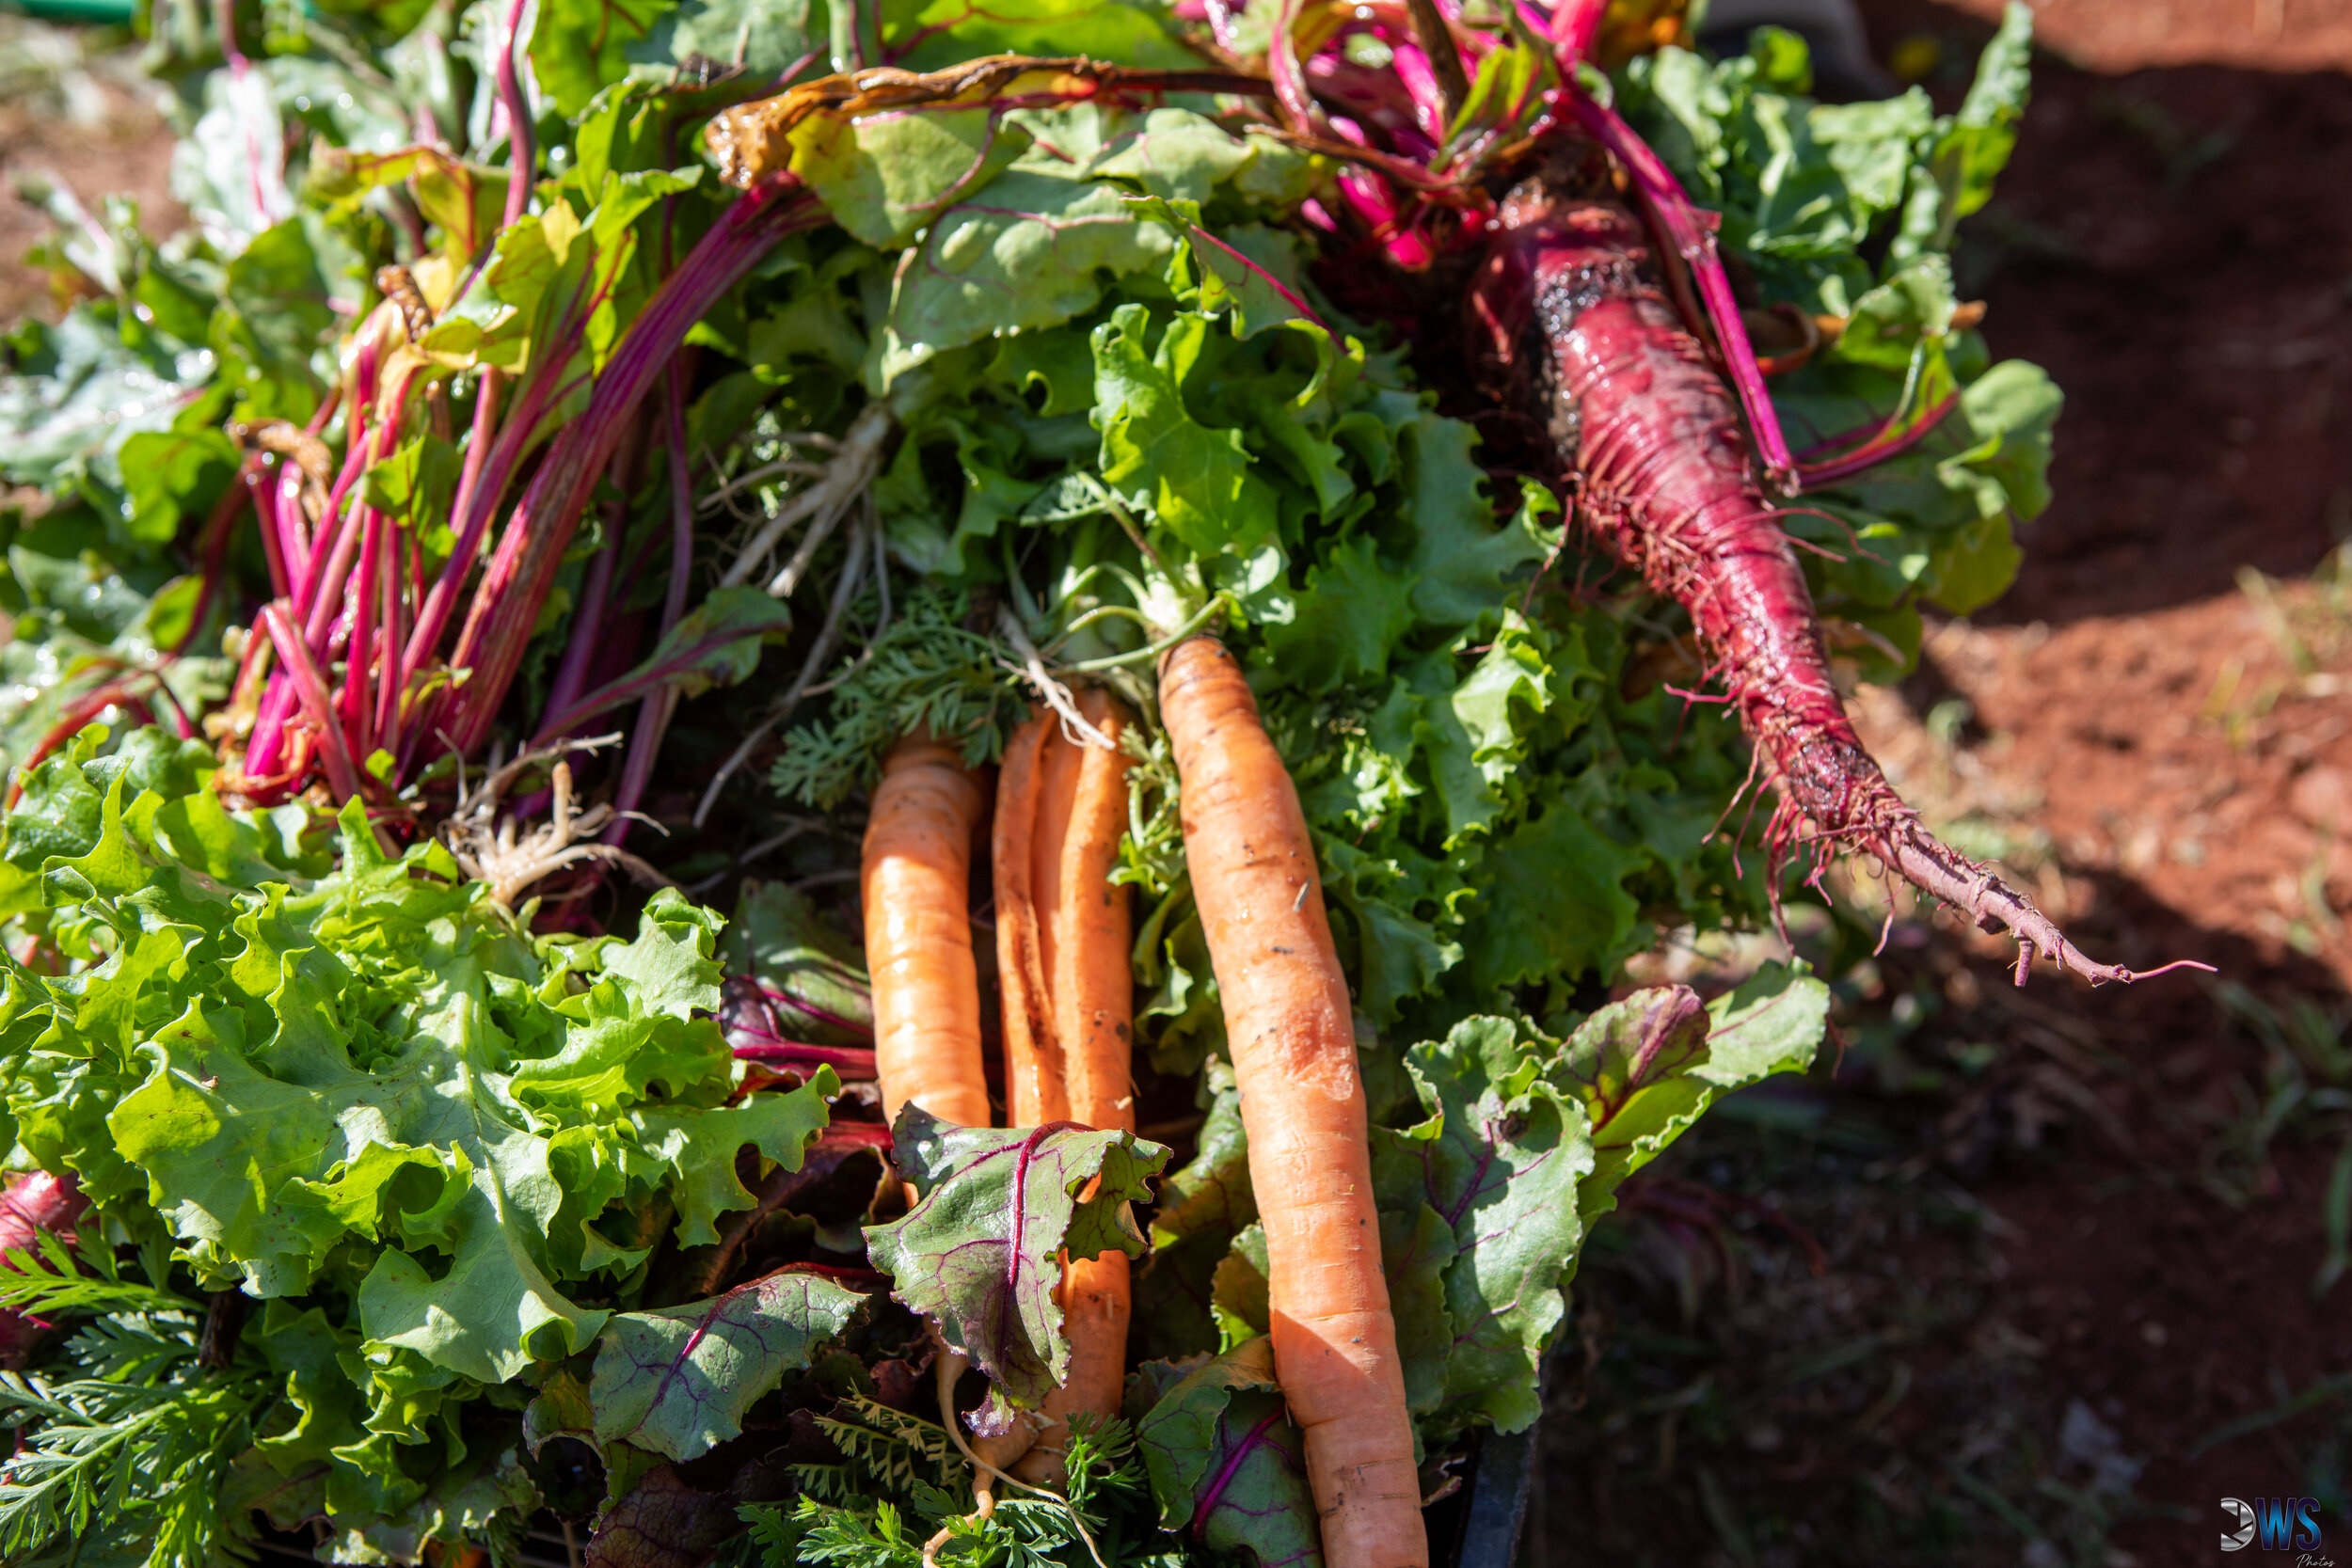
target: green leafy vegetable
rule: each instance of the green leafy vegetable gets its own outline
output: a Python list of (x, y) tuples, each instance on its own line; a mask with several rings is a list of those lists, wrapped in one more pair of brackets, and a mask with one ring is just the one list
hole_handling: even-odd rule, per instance
[[(1426, 1439), (1437, 1442), (1473, 1423), (1520, 1432), (1536, 1419), (1539, 1364), (1565, 1313), (1563, 1291), (1592, 1222), (1613, 1206), (1614, 1188), (1687, 1128), (1713, 1099), (1769, 1074), (1806, 1068), (1824, 1030), (1827, 988), (1796, 971), (1766, 971), (1709, 1007), (1684, 987), (1645, 990), (1593, 1015), (1558, 1045), (1504, 1018), (1472, 1018), (1405, 1054), (1423, 1120), (1375, 1131), (1375, 1185), (1382, 1215), (1382, 1253), (1407, 1370), (1407, 1397)], [(1219, 1284), (1238, 1306), (1255, 1295), (1239, 1273)]]
[(1136, 1434), (1165, 1529), (1184, 1532), (1214, 1551), (1249, 1555), (1263, 1568), (1316, 1568), (1323, 1560), (1314, 1500), (1307, 1481), (1300, 1434), (1288, 1420), (1274, 1374), (1270, 1341), (1257, 1337), (1188, 1370), (1164, 1369), (1174, 1380), (1137, 1424)]
[(718, 1297), (657, 1311), (615, 1314), (606, 1322), (590, 1392), (595, 1434), (600, 1442), (625, 1441), (680, 1461), (692, 1459), (740, 1433), (743, 1415), (756, 1400), (775, 1387), (787, 1370), (805, 1366), (816, 1347), (841, 1331), (863, 1302), (858, 1294), (813, 1274), (775, 1273), (738, 1287)]
[(956, 1127), (909, 1103), (895, 1128), (896, 1161), (921, 1198), (904, 1218), (866, 1230), (869, 1255), (893, 1278), (896, 1298), (935, 1322), (947, 1347), (964, 1354), (994, 1386), (985, 1423), (1002, 1431), (1014, 1404), (1034, 1408), (1067, 1375), (1069, 1350), (1055, 1292), (1061, 1277), (1060, 1256), (1088, 1259), (1114, 1248), (1136, 1257), (1146, 1244), (1127, 1206), (1148, 1195), (1147, 1180), (1164, 1165), (1168, 1150), (1119, 1131), (1098, 1132), (1065, 1124), (1009, 1130)]
[[(109, 759), (76, 753), (51, 761), (6, 823), (14, 863), (40, 856), (39, 895), (53, 941), (89, 966), (66, 977), (8, 968), (7, 1108), (23, 1147), (56, 1168), (75, 1169), (102, 1215), (144, 1245), (182, 1259), (200, 1290), (242, 1287), (277, 1309), (302, 1300), (328, 1353), (289, 1367), (307, 1431), (341, 1431), (335, 1441), (273, 1439), (261, 1451), (280, 1473), (325, 1466), (326, 1497), (353, 1527), (460, 1505), (432, 1488), (437, 1466), (400, 1458), (480, 1388), (589, 1347), (601, 1332), (639, 1349), (660, 1337), (660, 1322), (580, 1304), (630, 1286), (668, 1224), (686, 1246), (716, 1240), (715, 1219), (755, 1203), (737, 1172), (741, 1149), (791, 1169), (824, 1125), (833, 1075), (731, 1106), (732, 1063), (709, 1012), (720, 1001), (715, 917), (665, 892), (650, 903), (633, 942), (529, 938), (432, 843), (386, 858), (354, 805), (341, 821), (341, 867), (328, 871), (293, 843), (294, 822), (228, 813), (174, 745), (150, 731)], [(115, 1275), (65, 1289), (13, 1272), (25, 1299), (156, 1312), (179, 1300), (151, 1263), (145, 1285)], [(691, 1441), (685, 1372), (636, 1417), (656, 1448)], [(804, 1281), (812, 1338), (836, 1331), (850, 1293)], [(129, 1418), (93, 1392), (56, 1395), (96, 1421)], [(768, 1298), (755, 1290), (735, 1314), (760, 1332)], [(292, 1329), (267, 1338), (271, 1359), (297, 1354)], [(688, 1370), (699, 1378), (731, 1339), (722, 1335)], [(714, 1431), (739, 1403), (704, 1412)]]

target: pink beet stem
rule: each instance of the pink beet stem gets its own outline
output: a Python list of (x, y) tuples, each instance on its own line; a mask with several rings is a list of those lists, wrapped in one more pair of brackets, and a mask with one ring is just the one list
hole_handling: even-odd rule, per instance
[(351, 628), (346, 657), (346, 673), (339, 704), (339, 721), (355, 757), (364, 758), (373, 752), (373, 710), (366, 675), (368, 658), (374, 638), (378, 576), (383, 567), (387, 524), (379, 511), (365, 507), (364, 536), (358, 571), (353, 579), (350, 595)]
[(316, 736), (329, 785), (340, 800), (351, 800), (360, 792), (359, 778), (333, 709), (324, 680), (302, 637), (297, 633), (278, 605), (264, 608), (262, 618), (298, 701)]
[(1572, 74), (1574, 66), (1589, 58), (1608, 8), (1608, 0), (1563, 0), (1552, 11), (1549, 35), (1553, 42), (1565, 74)]
[(1931, 434), (1960, 403), (1957, 390), (1938, 401), (1916, 420), (1896, 428), (1894, 416), (1883, 421), (1876, 434), (1839, 455), (1816, 463), (1802, 464), (1798, 470), (1804, 489), (1820, 488), (1858, 474), (1911, 448)]
[(737, 198), (675, 272), (671, 274), (628, 330), (597, 380), (587, 411), (561, 432), (511, 518), (476, 594), (451, 664), (472, 673), (455, 703), (450, 743), (463, 754), (482, 744), (515, 675), (532, 626), (597, 477), (652, 381), (681, 344), (688, 330), (783, 237), (824, 220), (823, 210), (797, 181), (787, 176), (771, 179)]
[(1694, 208), (1671, 171), (1614, 110), (1597, 103), (1570, 77), (1563, 87), (1563, 99), (1578, 121), (1623, 165), (1647, 210), (1677, 248), (1695, 279), (1772, 488), (1791, 495), (1799, 488), (1796, 470), (1711, 234), (1696, 218)]
[[(683, 618), (694, 542), (694, 513), (691, 467), (685, 422), (685, 375), (675, 357), (669, 366), (665, 385), (665, 454), (669, 471), (671, 509), (671, 562), (657, 645)], [(647, 695), (641, 704), (614, 804), (616, 816), (602, 836), (602, 842), (617, 847), (626, 842), (633, 812), (642, 800), (660, 748), (679, 699), (675, 689), (665, 689)]]
[(872, 1051), (818, 1045), (774, 1038), (749, 1039), (731, 1048), (736, 1059), (773, 1066), (833, 1066), (845, 1080), (871, 1080), (877, 1075), (876, 1057)]

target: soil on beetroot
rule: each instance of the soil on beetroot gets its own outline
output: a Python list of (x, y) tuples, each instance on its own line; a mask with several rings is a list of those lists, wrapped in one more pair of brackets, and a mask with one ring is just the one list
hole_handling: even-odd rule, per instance
[[(2190, 956), (2217, 965), (2223, 985), (2179, 976), (2095, 992), (2041, 973), (2024, 993), (2007, 986), (2000, 947), (1906, 909), (1883, 952), (1839, 985), (1843, 1056), (1804, 1081), (1736, 1100), (1652, 1168), (1591, 1247), (1550, 1399), (1523, 1560), (1546, 1568), (1591, 1563), (2164, 1565), (2216, 1561), (2221, 1497), (2318, 1497), (2327, 1548), (2352, 1547), (2352, 1281), (2315, 1291), (2329, 1258), (2328, 1188), (2352, 1175), (2352, 591), (2336, 583), (2334, 550), (2352, 531), (2346, 366), (2352, 358), (2352, 209), (2328, 196), (2352, 163), (2352, 79), (2193, 65), (2098, 75), (2046, 55), (2016, 159), (1962, 257), (1963, 289), (1987, 301), (1992, 347), (2045, 365), (2067, 390), (2049, 513), (2021, 532), (2028, 558), (2016, 590), (1974, 623), (1935, 626), (1923, 670), (1899, 690), (1860, 693), (1857, 722), (1901, 788), (1960, 843), (2010, 863), (2092, 956), (2140, 967)], [(2222, 58), (2291, 70), (2352, 58), (2352, 11), (2294, 5), (2282, 34), (2150, 24), (2152, 8), (2054, 3), (2043, 32), (2088, 64)], [(1963, 83), (1992, 6), (1864, 0), (1879, 58), (1924, 62), (1940, 99)], [(1877, 941), (1876, 911), (1796, 939), (1824, 962)]]

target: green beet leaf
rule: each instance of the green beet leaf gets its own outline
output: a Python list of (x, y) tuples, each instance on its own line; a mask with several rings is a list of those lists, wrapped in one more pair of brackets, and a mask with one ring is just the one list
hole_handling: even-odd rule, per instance
[(1166, 229), (1137, 218), (1117, 185), (1049, 166), (1022, 166), (998, 176), (980, 198), (941, 212), (898, 277), (880, 371), (886, 383), (941, 352), (993, 335), (1057, 325), (1092, 308), (1103, 294), (1104, 278), (1163, 265), (1175, 245)]
[(1806, 1070), (1827, 1028), (1828, 987), (1799, 967), (1773, 964), (1704, 1007), (1687, 988), (1654, 988), (1613, 1004), (1583, 1022), (1542, 1070), (1563, 1094), (1582, 1103), (1590, 1119), (1597, 1166), (1579, 1196), (1586, 1224), (1614, 1207), (1614, 1187), (1663, 1149), (1723, 1095), (1775, 1073)]
[(1182, 1532), (1214, 1552), (1246, 1555), (1264, 1568), (1320, 1568), (1322, 1559), (1318, 1515), (1307, 1476), (1301, 1434), (1289, 1421), (1274, 1373), (1271, 1341), (1259, 1336), (1190, 1370), (1164, 1392), (1136, 1424), (1136, 1437), (1164, 1529)]
[(1122, 1132), (1090, 1130), (1066, 1123), (1033, 1129), (964, 1128), (939, 1120), (912, 1103), (902, 1110), (894, 1132), (898, 1166), (922, 1196), (903, 1219), (866, 1229), (870, 1259), (892, 1276), (894, 1296), (935, 1322), (945, 1341), (990, 1378), (996, 1391), (983, 1421), (999, 1431), (1015, 1405), (1033, 1409), (1067, 1374), (1069, 1349), (1055, 1294), (1062, 1274), (1058, 1257), (1093, 1258), (1114, 1248), (1137, 1257), (1146, 1245), (1128, 1205), (1149, 1195), (1148, 1180), (1164, 1166), (1169, 1150)]
[(1255, 1221), (1258, 1212), (1249, 1182), (1247, 1136), (1242, 1119), (1241, 1098), (1232, 1066), (1221, 1058), (1212, 1058), (1205, 1067), (1205, 1083), (1211, 1101), (1206, 1118), (1198, 1134), (1196, 1158), (1163, 1180), (1151, 1228), (1154, 1247), (1163, 1247), (1202, 1231), (1235, 1232)]
[(660, 21), (675, 8), (675, 0), (551, 0), (540, 8), (530, 40), (530, 59), (539, 83), (551, 94), (558, 111), (566, 117), (580, 114), (602, 87), (625, 73), (631, 48), (643, 46)]
[(1004, 123), (991, 105), (905, 115), (882, 114), (857, 118), (822, 108), (811, 114), (789, 132), (790, 169), (815, 190), (841, 228), (870, 245), (897, 249), (935, 220), (943, 208), (986, 184), (1029, 145), (1025, 132)]
[(677, 1461), (691, 1460), (740, 1433), (743, 1416), (759, 1398), (777, 1386), (787, 1371), (807, 1367), (814, 1349), (842, 1332), (865, 1298), (819, 1275), (779, 1270), (713, 1298), (657, 1311), (614, 1314), (605, 1323), (590, 1388), (594, 1433), (600, 1443), (625, 1442)]
[[(1685, 987), (1651, 988), (1601, 1009), (1558, 1046), (1508, 1019), (1473, 1018), (1406, 1053), (1422, 1119), (1407, 1127), (1374, 1129), (1375, 1188), (1381, 1213), (1383, 1255), (1411, 1405), (1426, 1440), (1439, 1441), (1474, 1423), (1521, 1432), (1541, 1414), (1536, 1386), (1541, 1359), (1565, 1313), (1563, 1291), (1591, 1224), (1612, 1208), (1616, 1185), (1664, 1148), (1723, 1094), (1770, 1074), (1806, 1068), (1825, 1028), (1827, 988), (1803, 973), (1775, 966), (1708, 1006)], [(1263, 1322), (1263, 1248), (1254, 1258), (1239, 1244), (1217, 1274), (1218, 1306), (1229, 1323)]]
[(844, 44), (855, 45), (860, 62), (888, 61), (911, 70), (933, 70), (990, 54), (1079, 55), (1146, 68), (1182, 69), (1197, 64), (1197, 57), (1168, 32), (1161, 10), (1087, 0), (994, 0), (983, 7), (967, 0), (888, 0), (864, 8), (844, 8), (835, 28), (835, 55), (850, 55)]
[(1540, 1412), (1534, 1390), (1536, 1364), (1565, 1311), (1558, 1282), (1581, 1238), (1577, 1185), (1595, 1166), (1585, 1117), (1540, 1075), (1536, 1058), (1506, 1019), (1474, 1018), (1455, 1026), (1444, 1040), (1415, 1046), (1406, 1055), (1425, 1119), (1410, 1129), (1375, 1133), (1375, 1193), (1382, 1212), (1383, 1255), (1407, 1370), (1407, 1402), (1434, 1430), (1454, 1430), (1481, 1416), (1504, 1431), (1524, 1430)]
[(770, 1019), (787, 1037), (815, 1043), (859, 1047), (871, 1039), (871, 997), (861, 956), (848, 940), (826, 925), (806, 894), (785, 881), (746, 879), (723, 942), (723, 958), (732, 986), (751, 991), (755, 1005), (748, 1011), (764, 1031)]
[(1235, 1234), (1229, 1251), (1216, 1264), (1211, 1277), (1211, 1310), (1222, 1349), (1231, 1350), (1253, 1337), (1267, 1334), (1270, 1326), (1268, 1271), (1265, 1235), (1262, 1225), (1253, 1223)]

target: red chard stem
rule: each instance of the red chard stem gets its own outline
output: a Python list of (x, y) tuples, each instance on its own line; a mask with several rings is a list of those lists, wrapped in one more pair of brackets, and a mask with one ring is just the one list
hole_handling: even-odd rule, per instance
[(512, 516), (474, 600), (451, 663), (472, 673), (457, 697), (448, 742), (460, 752), (472, 752), (485, 738), (520, 663), (522, 653), (598, 474), (627, 431), (629, 418), (693, 325), (782, 238), (824, 221), (824, 210), (796, 179), (781, 175), (739, 197), (664, 283), (628, 330), (596, 383), (586, 413), (561, 432)]

